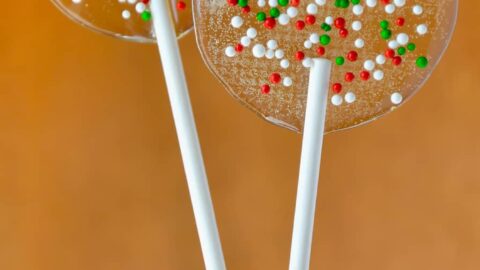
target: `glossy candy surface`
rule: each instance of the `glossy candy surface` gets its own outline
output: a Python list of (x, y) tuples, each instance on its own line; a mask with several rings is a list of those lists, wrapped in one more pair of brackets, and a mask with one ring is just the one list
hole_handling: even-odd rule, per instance
[(400, 106), (418, 90), (431, 74), (449, 43), (456, 21), (458, 2), (454, 0), (195, 0), (194, 5), (194, 15), (198, 43), (204, 59), (214, 74), (223, 82), (230, 93), (241, 102), (270, 122), (300, 132), (303, 128), (309, 71), (313, 58), (325, 58), (331, 60), (333, 66), (330, 84), (329, 101), (326, 123), (326, 132), (349, 128), (368, 122)]
[[(150, 0), (50, 0), (62, 11), (75, 21), (87, 27), (99, 32), (124, 39), (140, 42), (154, 42), (156, 41), (152, 27), (151, 14), (149, 8)], [(171, 2), (171, 17), (175, 24), (176, 28), (177, 36), (181, 36), (193, 28), (192, 9), (190, 0), (161, 0)]]

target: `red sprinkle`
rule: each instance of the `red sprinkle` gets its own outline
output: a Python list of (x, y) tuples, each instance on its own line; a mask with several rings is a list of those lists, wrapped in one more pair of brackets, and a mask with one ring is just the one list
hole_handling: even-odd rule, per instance
[(367, 81), (370, 77), (370, 73), (367, 71), (362, 71), (360, 74), (360, 78), (365, 81)]
[(296, 22), (296, 26), (297, 30), (303, 30), (305, 26), (305, 22), (301, 20), (299, 20)]
[(393, 49), (389, 49), (385, 52), (385, 56), (388, 58), (393, 58), (395, 55), (395, 51)]
[(354, 80), (355, 76), (352, 72), (347, 72), (345, 75), (345, 81), (350, 82), (352, 82)]
[(296, 7), (300, 4), (300, 0), (291, 0), (290, 3), (290, 5)]
[(276, 23), (275, 19), (270, 17), (266, 19), (264, 23), (264, 26), (268, 29), (273, 29), (275, 27)]
[(345, 27), (346, 22), (344, 18), (340, 17), (338, 18), (336, 18), (334, 22), (335, 27), (339, 29), (344, 29)]
[(241, 44), (237, 44), (235, 47), (235, 51), (240, 52), (242, 52), (244, 48), (245, 47)]
[(270, 76), (270, 82), (274, 83), (275, 84), (279, 83), (281, 81), (281, 77), (279, 73), (272, 73)]
[(307, 24), (312, 25), (314, 24), (316, 20), (315, 16), (311, 15), (307, 15), (309, 16), (306, 16), (305, 21)]
[(402, 58), (400, 56), (397, 56), (393, 57), (392, 61), (393, 65), (396, 65), (397, 66), (401, 64), (402, 62)]
[(357, 60), (358, 58), (358, 53), (355, 51), (351, 51), (347, 54), (347, 58), (348, 60), (353, 62)]
[(385, 5), (390, 3), (390, 0), (381, 0), (382, 3), (385, 4)]
[(264, 94), (269, 94), (270, 92), (270, 86), (266, 84), (265, 84), (261, 86), (261, 93)]
[(405, 18), (402, 17), (398, 17), (400, 18), (397, 18), (395, 24), (396, 22), (396, 25), (400, 26), (404, 26), (405, 22)]
[(305, 55), (302, 51), (297, 51), (295, 54), (295, 58), (300, 61), (304, 59)]
[(238, 4), (238, 0), (227, 0), (227, 3), (231, 6), (236, 6)]
[(250, 12), (251, 9), (250, 6), (246, 5), (248, 6), (243, 7), (242, 9), (242, 13), (246, 14)]
[(186, 9), (186, 3), (183, 1), (178, 1), (176, 5), (177, 9), (181, 11), (182, 11)]
[(341, 92), (343, 87), (342, 86), (340, 83), (334, 83), (332, 87), (333, 92), (337, 94)]
[(340, 29), (339, 32), (340, 37), (345, 38), (347, 37), (349, 32), (348, 31), (347, 29)]
[(320, 46), (320, 47), (317, 48), (316, 51), (319, 56), (324, 56), (326, 51), (325, 48)]
[(149, 0), (142, 0), (141, 2), (145, 4), (147, 4), (151, 1)]

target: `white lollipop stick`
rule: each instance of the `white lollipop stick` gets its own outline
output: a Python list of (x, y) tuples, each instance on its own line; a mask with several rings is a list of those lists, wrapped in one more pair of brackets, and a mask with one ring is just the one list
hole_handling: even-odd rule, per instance
[(328, 93), (328, 87), (330, 78), (331, 66), (331, 62), (325, 59), (313, 59), (314, 63), (310, 70), (309, 82), (303, 139), (298, 187), (293, 232), (290, 260), (290, 270), (309, 270), (311, 247), (315, 213), (316, 201), (322, 149)]
[(225, 270), (225, 264), (216, 222), (205, 169), (188, 92), (181, 58), (175, 33), (169, 13), (169, 8), (168, 1), (164, 0), (151, 0), (151, 9), (156, 36), (158, 40), (158, 44), (173, 114), (188, 184), (205, 265), (207, 270)]

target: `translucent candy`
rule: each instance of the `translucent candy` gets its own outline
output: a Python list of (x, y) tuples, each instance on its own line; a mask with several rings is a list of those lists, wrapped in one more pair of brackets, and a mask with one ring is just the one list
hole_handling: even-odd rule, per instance
[[(75, 21), (98, 32), (125, 39), (141, 42), (154, 42), (156, 41), (152, 27), (151, 14), (149, 10), (150, 0), (50, 0), (60, 9), (71, 18)], [(193, 28), (193, 23), (190, 0), (160, 0), (171, 2), (171, 18), (175, 21), (177, 36), (180, 37)]]
[(456, 0), (219, 0), (195, 0), (194, 5), (194, 16), (199, 47), (207, 64), (234, 97), (261, 116), (272, 123), (300, 132), (303, 128), (306, 99), (311, 58), (326, 58), (332, 61), (331, 88), (326, 123), (326, 132), (349, 128), (371, 121), (401, 105), (417, 91), (427, 79), (440, 59), (448, 44), (455, 26), (458, 4)]

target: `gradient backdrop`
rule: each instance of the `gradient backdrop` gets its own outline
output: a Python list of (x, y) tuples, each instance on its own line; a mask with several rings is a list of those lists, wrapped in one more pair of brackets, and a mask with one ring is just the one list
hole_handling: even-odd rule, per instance
[[(155, 47), (119, 41), (87, 31), (68, 20), (46, 0), (4, 1), (0, 28), (0, 270), (189, 270), (204, 269), (162, 73)], [(326, 136), (312, 258), (312, 269), (337, 270), (453, 270), (480, 269), (480, 88), (478, 16), (480, 1), (462, 0), (457, 33), (443, 61), (422, 91), (410, 102), (394, 113), (370, 125)], [(197, 50), (193, 34), (180, 42), (184, 60), (228, 266), (234, 270), (265, 269), (287, 269), (301, 139), (299, 135), (268, 124), (234, 101), (204, 66)]]

